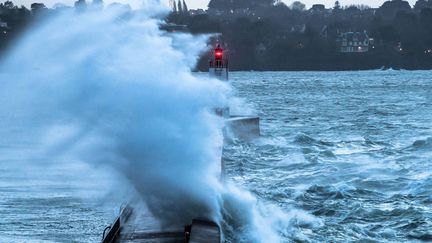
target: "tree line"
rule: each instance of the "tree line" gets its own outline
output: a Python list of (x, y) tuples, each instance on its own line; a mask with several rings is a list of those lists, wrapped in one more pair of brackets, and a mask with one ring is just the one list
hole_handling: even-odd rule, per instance
[[(192, 34), (219, 33), (219, 41), (226, 44), (230, 59), (230, 69), (235, 70), (352, 70), (385, 68), (406, 69), (432, 69), (432, 0), (418, 0), (412, 8), (407, 1), (400, 0), (386, 1), (376, 10), (365, 5), (355, 5), (345, 6), (337, 0), (332, 8), (327, 8), (317, 3), (307, 10), (302, 2), (296, 1), (289, 5), (277, 0), (211, 0), (206, 11), (189, 10), (185, 0), (171, 0), (173, 11), (166, 18), (167, 22), (186, 27)], [(5, 52), (12, 42), (27, 28), (31, 28), (43, 18), (57, 14), (67, 9), (82, 10), (103, 8), (103, 0), (94, 0), (90, 3), (83, 0), (77, 0), (72, 8), (58, 3), (49, 9), (42, 3), (32, 3), (29, 9), (24, 6), (16, 6), (11, 0), (0, 4), (0, 51)], [(370, 40), (369, 51), (360, 53), (340, 53), (337, 40), (345, 32), (356, 32), (367, 33)], [(197, 70), (207, 70), (210, 52), (199, 60)]]
[[(378, 8), (371, 8), (366, 5), (355, 5), (343, 6), (338, 0), (330, 10), (317, 3), (307, 10), (302, 2), (296, 1), (289, 6), (280, 1), (272, 0), (211, 0), (205, 13), (197, 14), (191, 11), (184, 13), (173, 12), (167, 18), (169, 22), (187, 26), (190, 32), (195, 34), (206, 33), (220, 33), (220, 41), (226, 43), (230, 58), (230, 68), (236, 70), (354, 70), (388, 68), (401, 69), (432, 69), (432, 0), (418, 0), (412, 8), (407, 1), (399, 0), (386, 1)], [(370, 39), (369, 46), (369, 51), (360, 53), (340, 53), (337, 38), (344, 32), (357, 32), (366, 33)], [(206, 70), (209, 54), (201, 58), (198, 66), (198, 70)]]
[[(0, 3), (0, 56), (5, 53), (12, 43), (27, 29), (31, 28), (41, 22), (42, 19), (59, 14), (65, 11), (70, 10), (81, 12), (90, 9), (96, 10), (104, 8), (104, 4), (102, 0), (94, 0), (91, 2), (87, 2), (84, 0), (77, 0), (74, 4), (74, 6), (67, 6), (63, 4), (55, 4), (52, 8), (48, 8), (42, 3), (32, 3), (29, 9), (23, 5), (19, 6), (15, 5), (12, 1), (5, 1), (4, 3)], [(117, 3), (112, 3), (108, 7), (118, 6), (120, 5), (130, 10), (130, 6)]]

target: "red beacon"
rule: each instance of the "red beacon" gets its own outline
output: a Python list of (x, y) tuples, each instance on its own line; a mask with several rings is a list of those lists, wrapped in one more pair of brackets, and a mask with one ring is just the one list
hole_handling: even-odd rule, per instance
[(213, 58), (209, 61), (209, 74), (211, 77), (215, 77), (224, 80), (228, 80), (228, 60), (224, 55), (224, 51), (219, 44), (218, 44), (214, 50), (213, 54)]
[(220, 47), (219, 44), (214, 51), (215, 59), (218, 60), (222, 59), (223, 55), (223, 51)]

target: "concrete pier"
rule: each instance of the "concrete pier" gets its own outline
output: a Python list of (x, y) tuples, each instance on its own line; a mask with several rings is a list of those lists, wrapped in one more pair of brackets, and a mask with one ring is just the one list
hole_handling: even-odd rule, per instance
[(237, 139), (245, 141), (249, 141), (256, 138), (260, 137), (260, 122), (259, 117), (241, 116), (229, 116), (231, 117), (225, 120), (225, 126), (224, 135), (225, 139)]
[[(221, 243), (221, 228), (214, 222), (203, 219), (191, 219), (191, 224), (187, 225), (177, 225), (169, 227), (166, 226), (162, 227), (156, 217), (152, 215), (143, 202), (138, 203), (129, 204), (122, 208), (119, 214), (111, 225), (104, 229), (102, 243), (136, 243), (140, 242), (157, 243)], [(230, 114), (230, 107), (218, 107), (214, 109), (214, 113), (224, 119), (225, 125), (223, 129), (224, 137), (224, 141), (237, 140), (248, 141), (260, 137), (260, 122), (259, 117), (251, 116), (240, 116)], [(218, 44), (213, 51), (213, 56), (209, 63), (209, 76), (227, 81), (229, 72), (228, 61), (223, 45)], [(221, 169), (220, 173), (222, 181), (225, 181), (225, 162), (223, 156), (223, 146), (221, 142), (220, 147)], [(165, 25), (164, 28), (168, 31), (175, 30), (180, 26), (175, 26)]]
[(159, 222), (147, 209), (144, 204), (137, 204), (133, 206), (128, 205), (122, 209), (118, 216), (113, 223), (104, 233), (102, 243), (186, 243), (221, 243), (221, 234), (219, 226), (215, 223), (210, 221), (199, 219), (193, 219), (190, 225), (179, 225), (168, 227), (166, 226), (162, 227)]
[(189, 243), (220, 243), (221, 241), (221, 237), (220, 230), (218, 225), (210, 221), (200, 220), (193, 220), (192, 222), (190, 234)]
[[(118, 216), (110, 226), (105, 229), (102, 242), (105, 243), (138, 243), (142, 242), (153, 243), (221, 243), (221, 231), (219, 226), (215, 223), (207, 220), (199, 219), (191, 219), (191, 225), (177, 225), (169, 227), (166, 226), (162, 227), (156, 217), (152, 215), (143, 202), (129, 204), (122, 208)], [(224, 140), (237, 139), (247, 141), (259, 137), (260, 133), (259, 121), (259, 117), (243, 116), (231, 116), (228, 106), (223, 108), (216, 108), (214, 112), (225, 119), (224, 136)], [(221, 180), (225, 181), (225, 162), (223, 156), (223, 146), (220, 147), (221, 167)]]

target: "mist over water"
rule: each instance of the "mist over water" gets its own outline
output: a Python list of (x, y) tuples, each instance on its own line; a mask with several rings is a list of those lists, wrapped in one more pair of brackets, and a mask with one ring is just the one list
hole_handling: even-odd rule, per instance
[[(46, 180), (48, 184), (38, 185), (37, 192), (31, 188), (20, 196), (11, 194), (7, 185), (2, 187), (5, 200), (1, 212), (9, 216), (0, 223), (9, 225), (7, 242), (19, 235), (23, 239), (66, 240), (76, 237), (95, 225), (102, 228), (108, 222), (81, 222), (80, 213), (76, 213), (72, 222), (66, 219), (63, 223), (60, 215), (77, 206), (83, 198), (99, 200), (99, 207), (109, 200), (128, 200), (128, 184), (134, 188), (150, 210), (164, 225), (177, 224), (182, 225), (197, 217), (213, 219), (225, 227), (226, 238), (239, 242), (276, 242), (280, 240), (279, 232), (286, 229), (288, 216), (275, 207), (270, 207), (250, 194), (231, 185), (224, 186), (219, 181), (223, 121), (212, 113), (213, 107), (223, 107), (234, 102), (229, 85), (216, 80), (193, 76), (190, 71), (199, 55), (206, 47), (206, 36), (174, 35), (161, 32), (158, 27), (160, 20), (153, 17), (163, 15), (163, 7), (148, 1), (146, 7), (132, 15), (120, 7), (82, 13), (67, 12), (48, 20), (22, 38), (0, 65), (0, 104), (0, 120), (3, 138), (2, 151), (11, 153), (2, 157), (2, 168), (13, 177), (19, 176), (25, 185), (33, 186), (32, 181)], [(76, 235), (46, 234), (45, 230), (53, 225), (71, 225)], [(29, 232), (23, 233), (11, 223), (27, 224)], [(28, 218), (19, 216), (24, 207), (29, 209)], [(47, 200), (52, 192), (58, 193), (53, 200)], [(22, 190), (18, 181), (13, 178), (17, 190)], [(93, 215), (95, 221), (108, 216)], [(57, 215), (46, 214), (56, 208)], [(73, 187), (74, 194), (66, 194)], [(83, 212), (91, 209), (87, 205)], [(63, 187), (61, 181), (68, 181)], [(33, 226), (42, 231), (32, 230)]]
[[(94, 166), (108, 165), (127, 177), (152, 210), (160, 219), (175, 223), (200, 215), (215, 215), (218, 210), (216, 199), (212, 192), (217, 173), (215, 164), (218, 160), (217, 143), (222, 122), (210, 114), (211, 108), (225, 104), (228, 88), (216, 80), (199, 80), (191, 76), (189, 68), (193, 59), (172, 47), (172, 38), (165, 36), (158, 30), (158, 22), (143, 13), (128, 17), (121, 9), (111, 9), (103, 12), (92, 12), (80, 14), (70, 13), (49, 21), (22, 41), (13, 53), (5, 61), (1, 69), (3, 84), (2, 94), (3, 114), (18, 112), (18, 120), (26, 122), (24, 130), (39, 133), (35, 140), (39, 139), (47, 156), (61, 156), (85, 162)], [(189, 55), (197, 55), (205, 45), (202, 39), (185, 36), (179, 41), (196, 44)]]
[[(0, 64), (0, 242), (52, 241), (59, 242), (97, 242), (105, 226), (112, 222), (121, 204), (137, 192), (154, 215), (166, 226), (173, 223), (183, 225), (194, 217), (207, 217), (221, 224), (226, 242), (339, 242), (364, 240), (383, 242), (408, 241), (430, 241), (432, 220), (431, 200), (432, 93), (430, 72), (382, 71), (328, 73), (324, 72), (246, 72), (232, 73), (230, 84), (208, 79), (206, 75), (192, 75), (190, 71), (199, 55), (206, 47), (207, 36), (162, 33), (157, 27), (164, 10), (160, 5), (147, 4), (145, 9), (132, 15), (119, 8), (107, 9), (103, 12), (67, 13), (45, 21), (42, 25), (24, 36)], [(212, 114), (211, 109), (228, 105), (237, 114), (257, 112), (261, 119), (262, 138), (248, 143), (237, 141), (224, 145), (228, 183), (220, 184), (219, 177), (223, 121)], [(234, 94), (246, 100), (251, 107), (234, 98)]]

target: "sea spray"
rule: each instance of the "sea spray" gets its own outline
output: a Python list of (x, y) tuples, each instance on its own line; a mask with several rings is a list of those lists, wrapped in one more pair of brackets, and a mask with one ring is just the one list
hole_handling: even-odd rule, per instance
[[(46, 145), (44, 150), (51, 156), (61, 156), (72, 161), (82, 161), (96, 166), (109, 165), (121, 174), (125, 175), (140, 194), (153, 214), (163, 222), (183, 224), (192, 218), (200, 216), (213, 217), (220, 211), (212, 184), (217, 175), (212, 164), (219, 163), (218, 146), (222, 121), (210, 113), (212, 108), (225, 105), (228, 87), (219, 81), (198, 79), (192, 76), (189, 67), (194, 65), (193, 60), (173, 48), (173, 39), (159, 31), (158, 20), (147, 17), (141, 13), (132, 16), (120, 8), (111, 8), (105, 11), (92, 11), (85, 13), (66, 13), (47, 22), (24, 38), (2, 65), (2, 93), (3, 113), (23, 111), (22, 117), (27, 123), (27, 129), (38, 132)], [(175, 40), (196, 45), (188, 53), (196, 57), (205, 45), (202, 38), (195, 38), (189, 35)]]
[(13, 114), (10, 122), (18, 122), (26, 124), (22, 134), (32, 134), (28, 139), (40, 144), (46, 156), (59, 157), (70, 163), (77, 161), (87, 163), (95, 167), (110, 167), (117, 173), (125, 177), (141, 196), (152, 213), (164, 224), (185, 224), (195, 217), (207, 217), (234, 229), (234, 240), (246, 242), (277, 242), (281, 233), (288, 227), (289, 217), (279, 211), (263, 213), (266, 207), (250, 194), (231, 186), (224, 187), (218, 180), (223, 121), (212, 114), (211, 109), (229, 104), (230, 87), (216, 80), (193, 77), (189, 71), (205, 47), (205, 36), (197, 37), (185, 34), (169, 35), (159, 30), (160, 20), (150, 17), (160, 14), (162, 8), (157, 5), (151, 5), (132, 15), (127, 8), (112, 7), (102, 11), (90, 11), (82, 13), (67, 12), (48, 20), (41, 26), (27, 34), (3, 61), (0, 68), (2, 88), (0, 92), (0, 100), (3, 105), (0, 109), (2, 116)]
[(324, 224), (321, 220), (301, 210), (294, 208), (289, 208), (285, 212), (275, 205), (258, 199), (248, 191), (239, 188), (231, 183), (227, 183), (222, 194), (223, 201), (222, 214), (223, 218), (222, 222), (224, 233), (227, 238), (226, 242), (270, 242), (274, 243), (283, 242), (286, 238), (302, 241), (308, 241), (308, 237), (301, 232), (300, 227), (312, 229), (317, 229)]

